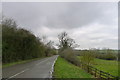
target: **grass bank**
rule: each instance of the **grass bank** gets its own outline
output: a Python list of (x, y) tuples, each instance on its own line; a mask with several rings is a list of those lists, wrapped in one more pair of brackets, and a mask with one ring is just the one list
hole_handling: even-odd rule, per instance
[(91, 75), (83, 70), (81, 68), (74, 65), (70, 63), (64, 59), (60, 57), (59, 56), (55, 64), (54, 72), (53, 76), (56, 78), (92, 78), (92, 75)]
[(19, 61), (10, 63), (4, 64), (2, 64), (2, 68), (9, 67), (14, 65), (21, 64), (29, 62), (36, 60), (38, 60), (46, 57), (41, 57), (43, 58), (37, 58), (26, 60)]
[[(107, 60), (99, 59), (95, 58), (94, 63), (92, 66), (96, 68), (105, 72), (109, 73), (114, 76), (118, 76), (118, 61), (112, 60)], [(80, 57), (79, 56), (79, 58), (80, 58)]]

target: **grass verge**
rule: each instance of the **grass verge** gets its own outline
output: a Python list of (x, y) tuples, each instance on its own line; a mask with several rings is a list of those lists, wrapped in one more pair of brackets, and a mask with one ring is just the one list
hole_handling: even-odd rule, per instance
[(56, 78), (92, 78), (92, 75), (91, 75), (83, 70), (81, 68), (74, 65), (70, 63), (64, 59), (60, 57), (59, 56), (55, 64), (53, 76)]
[(4, 64), (2, 64), (2, 68), (9, 67), (14, 65), (26, 63), (31, 61), (38, 60), (46, 57), (41, 57), (43, 58), (37, 58), (26, 60), (22, 61), (24, 60), (15, 62)]

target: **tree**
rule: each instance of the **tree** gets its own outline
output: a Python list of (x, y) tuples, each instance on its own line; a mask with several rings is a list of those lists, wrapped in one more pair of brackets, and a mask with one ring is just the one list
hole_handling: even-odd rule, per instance
[(53, 53), (54, 47), (53, 46), (54, 42), (50, 40), (51, 41), (47, 42), (46, 47), (45, 55), (48, 56), (52, 55)]
[(93, 64), (95, 56), (93, 51), (91, 50), (87, 50), (89, 51), (85, 51), (81, 58), (81, 62), (85, 63), (85, 64), (89, 65)]
[(58, 46), (60, 50), (63, 50), (69, 48), (74, 48), (76, 45), (74, 39), (70, 38), (66, 32), (63, 32), (59, 34), (58, 37), (59, 41), (59, 45)]
[(80, 66), (80, 65), (79, 62), (80, 64), (79, 60), (74, 53), (74, 50), (73, 49), (75, 46), (76, 45), (74, 39), (70, 38), (66, 32), (62, 32), (62, 33), (58, 35), (59, 43), (58, 47), (59, 45), (59, 55), (64, 58), (68, 61), (75, 65)]
[(2, 26), (8, 26), (14, 28), (18, 27), (17, 26), (16, 22), (12, 19), (3, 17), (2, 22)]
[[(45, 43), (44, 43), (45, 41), (43, 40), (42, 42), (41, 38), (37, 37), (31, 32), (22, 28), (17, 28), (17, 26), (16, 22), (11, 19), (3, 19), (2, 24), (2, 60), (3, 64), (6, 63), (8, 63), (22, 60), (33, 59), (31, 58), (45, 57), (46, 55), (46, 51), (48, 51), (47, 53), (51, 54), (53, 52), (52, 49), (52, 48), (48, 48), (49, 45), (51, 47), (52, 43), (52, 41), (49, 42), (48, 45)], [(49, 56), (48, 54), (47, 56)]]
[(50, 49), (54, 48), (53, 44), (54, 46), (54, 42), (50, 40), (46, 45), (48, 46), (46, 47), (52, 48)]

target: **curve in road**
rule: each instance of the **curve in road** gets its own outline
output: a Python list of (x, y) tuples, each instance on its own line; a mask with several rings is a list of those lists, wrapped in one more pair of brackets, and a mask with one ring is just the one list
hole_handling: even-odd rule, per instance
[(52, 75), (54, 64), (58, 56), (59, 55), (55, 55), (55, 56), (45, 58), (40, 60), (29, 62), (24, 64), (20, 64), (5, 68), (2, 69), (2, 75), (3, 73), (2, 78), (10, 79), (13, 78), (52, 78)]

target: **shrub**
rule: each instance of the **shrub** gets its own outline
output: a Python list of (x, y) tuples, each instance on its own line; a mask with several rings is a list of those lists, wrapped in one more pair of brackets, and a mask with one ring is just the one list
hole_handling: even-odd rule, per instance
[(117, 54), (112, 51), (108, 50), (104, 53), (103, 52), (98, 54), (97, 52), (96, 54), (96, 58), (108, 60), (116, 60), (117, 58)]
[(80, 62), (76, 55), (74, 53), (72, 49), (70, 48), (68, 48), (64, 50), (60, 53), (60, 56), (64, 58), (71, 63), (75, 65), (80, 66)]
[(90, 51), (85, 51), (81, 58), (81, 62), (86, 63), (84, 64), (90, 65), (94, 63), (94, 59), (95, 57), (94, 52), (89, 50)]

